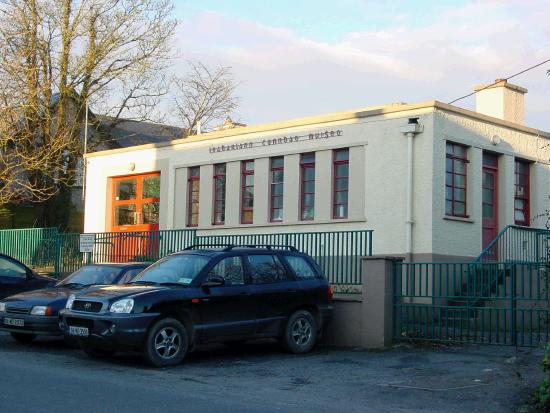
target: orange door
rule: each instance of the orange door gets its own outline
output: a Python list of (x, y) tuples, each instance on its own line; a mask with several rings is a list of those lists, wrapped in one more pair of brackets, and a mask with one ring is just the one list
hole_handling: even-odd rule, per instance
[(160, 196), (160, 172), (112, 178), (112, 192), (113, 196), (112, 205), (113, 206), (111, 231), (124, 234), (114, 235), (112, 261), (126, 261), (138, 259), (156, 259), (158, 254), (158, 239)]

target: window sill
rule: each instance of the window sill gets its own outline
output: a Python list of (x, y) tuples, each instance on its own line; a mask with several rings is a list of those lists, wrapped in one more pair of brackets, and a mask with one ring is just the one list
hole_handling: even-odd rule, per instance
[(444, 215), (443, 218), (445, 220), (455, 221), (468, 223), (472, 223), (476, 222), (472, 219), (467, 217), (458, 217), (454, 216)]

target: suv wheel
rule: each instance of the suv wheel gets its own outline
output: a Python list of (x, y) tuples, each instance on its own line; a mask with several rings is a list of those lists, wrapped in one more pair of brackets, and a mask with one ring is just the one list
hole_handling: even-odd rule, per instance
[(314, 318), (310, 312), (306, 310), (300, 310), (292, 314), (288, 320), (282, 342), (285, 348), (289, 351), (296, 354), (305, 353), (310, 351), (316, 343), (317, 333), (317, 326)]
[(144, 347), (144, 356), (147, 362), (156, 367), (174, 366), (180, 363), (186, 355), (189, 343), (187, 331), (181, 322), (172, 318), (166, 318), (158, 321), (151, 327), (147, 336)]
[(10, 334), (14, 340), (15, 340), (20, 343), (30, 344), (36, 337), (36, 335), (35, 334), (31, 334), (21, 333), (11, 332)]

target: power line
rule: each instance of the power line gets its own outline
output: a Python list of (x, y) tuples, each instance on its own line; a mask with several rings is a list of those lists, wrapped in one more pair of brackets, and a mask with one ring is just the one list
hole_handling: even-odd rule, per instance
[(449, 102), (449, 104), (452, 104), (458, 101), (471, 96), (481, 91), (489, 88), (504, 80), (504, 81), (508, 81), (508, 80), (524, 73), (531, 70), (543, 65), (544, 64), (550, 62), (550, 58), (546, 60), (541, 62), (512, 75), (503, 79), (498, 79), (494, 82), (482, 88), (463, 96)]

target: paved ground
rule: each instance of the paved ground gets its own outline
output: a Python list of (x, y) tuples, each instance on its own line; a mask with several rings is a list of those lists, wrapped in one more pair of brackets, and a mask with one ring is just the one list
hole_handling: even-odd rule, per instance
[(243, 349), (235, 350), (220, 346), (198, 351), (189, 356), (183, 364), (175, 368), (158, 370), (145, 366), (139, 357), (130, 355), (117, 356), (105, 361), (91, 360), (78, 350), (69, 349), (59, 340), (40, 341), (30, 345), (19, 346), (6, 335), (0, 332), (0, 412), (76, 411), (80, 413), (123, 412), (284, 412), (288, 411), (311, 412), (481, 412), (485, 413), (515, 411), (541, 377), (538, 367), (542, 352), (496, 347), (400, 347), (380, 352), (334, 350), (321, 348), (305, 356), (293, 356), (281, 352), (276, 344), (269, 343), (246, 344)]

